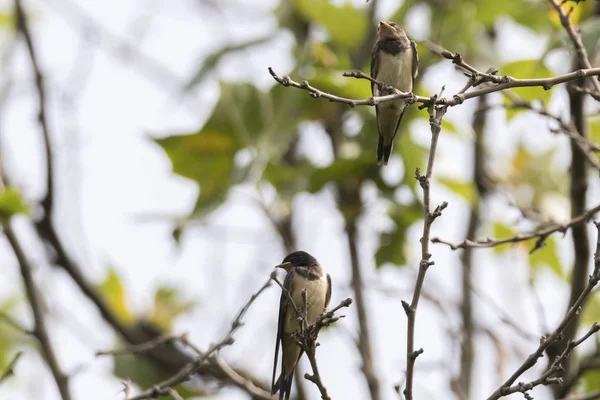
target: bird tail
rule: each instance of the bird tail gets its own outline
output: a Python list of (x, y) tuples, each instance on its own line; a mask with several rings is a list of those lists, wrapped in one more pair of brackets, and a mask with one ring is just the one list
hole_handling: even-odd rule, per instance
[(393, 140), (388, 144), (384, 144), (384, 137), (381, 135), (379, 135), (379, 138), (377, 150), (377, 164), (380, 166), (383, 160), (384, 165), (387, 165), (392, 151), (393, 144)]
[(273, 386), (271, 391), (271, 395), (275, 395), (279, 390), (279, 400), (289, 400), (291, 392), (291, 388), (294, 374), (290, 373), (287, 379), (285, 378), (283, 372), (277, 380)]

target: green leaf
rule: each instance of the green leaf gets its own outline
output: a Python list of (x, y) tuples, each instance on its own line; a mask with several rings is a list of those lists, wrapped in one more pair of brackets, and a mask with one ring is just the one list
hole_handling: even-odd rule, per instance
[(583, 393), (586, 394), (597, 392), (600, 388), (600, 370), (596, 369), (595, 370), (591, 370), (584, 373), (582, 380)]
[(581, 34), (582, 42), (588, 54), (595, 54), (595, 50), (598, 42), (600, 39), (600, 16), (593, 16), (588, 18), (580, 24), (580, 30)]
[[(515, 231), (506, 225), (499, 222), (495, 222), (492, 227), (492, 234), (493, 238), (497, 239), (501, 239), (511, 237), (516, 235)], [(510, 248), (506, 245), (501, 245), (499, 246), (494, 246), (492, 250), (496, 253), (501, 253)]]
[(371, 87), (370, 83), (363, 79), (358, 79), (341, 76), (344, 71), (334, 70), (317, 69), (315, 73), (315, 77), (310, 80), (312, 86), (317, 87), (325, 92), (334, 93), (339, 96), (355, 99), (364, 99), (372, 96)]
[(5, 12), (7, 11), (3, 11), (1, 12), (0, 13), (0, 30), (12, 30), (15, 26), (15, 13), (11, 11)]
[(404, 174), (402, 183), (408, 185), (412, 188), (418, 187), (418, 182), (415, 178), (415, 171), (418, 167), (424, 175), (425, 167), (425, 158), (428, 153), (428, 149), (414, 142), (410, 134), (410, 130), (408, 129), (401, 136), (399, 132), (395, 139), (394, 152), (399, 150), (404, 166)]
[(600, 293), (596, 292), (592, 293), (585, 303), (582, 314), (581, 321), (581, 325), (591, 325), (595, 322), (600, 322)]
[(510, 1), (496, 1), (478, 0), (474, 2), (476, 5), (476, 19), (488, 28), (492, 28), (495, 24), (499, 16), (504, 15), (511, 17), (516, 22), (531, 29), (536, 29), (548, 26), (547, 8), (543, 2), (525, 1), (516, 2)]
[[(0, 374), (5, 371), (9, 363), (15, 358), (15, 350), (19, 345), (23, 343), (23, 333), (8, 323), (4, 318), (0, 318)], [(18, 313), (12, 310), (18, 309), (20, 298), (17, 296), (11, 296), (0, 305), (0, 311), (9, 316), (18, 315)]]
[(327, 184), (333, 182), (354, 181), (359, 182), (365, 179), (369, 174), (369, 170), (376, 170), (376, 163), (372, 155), (363, 154), (359, 158), (353, 159), (339, 159), (329, 166), (322, 168), (315, 169), (310, 178), (309, 191), (314, 193), (320, 190)]
[(366, 35), (367, 23), (367, 16), (365, 12), (354, 7), (347, 1), (343, 5), (337, 6), (326, 0), (294, 0), (294, 4), (298, 13), (309, 21), (317, 23), (325, 28), (333, 41), (347, 48), (354, 48), (360, 44)]
[[(500, 75), (505, 75), (517, 78), (545, 78), (550, 77), (554, 74), (546, 67), (544, 63), (539, 60), (532, 59), (530, 60), (522, 60), (509, 63), (503, 65), (500, 70)], [(547, 104), (551, 96), (552, 89), (546, 90), (540, 87), (526, 87), (524, 88), (517, 88), (511, 89), (518, 95), (529, 101), (539, 99)], [(507, 119), (509, 120), (521, 111), (519, 110), (509, 110), (507, 113)]]
[(170, 332), (174, 321), (177, 316), (190, 310), (190, 309), (197, 304), (193, 301), (183, 301), (177, 291), (173, 288), (162, 287), (156, 290), (153, 311), (150, 320), (153, 325), (166, 332)]
[(134, 317), (128, 308), (125, 290), (118, 275), (112, 267), (108, 269), (108, 274), (104, 281), (97, 285), (96, 288), (107, 304), (109, 308), (120, 321), (127, 323), (133, 322)]
[(25, 202), (19, 192), (15, 189), (11, 187), (7, 187), (0, 194), (0, 223), (5, 223), (11, 217), (16, 214), (29, 214), (29, 206)]
[(407, 206), (397, 205), (390, 214), (390, 218), (394, 221), (395, 229), (391, 232), (382, 233), (380, 239), (380, 246), (375, 256), (377, 268), (387, 263), (391, 263), (399, 267), (406, 266), (406, 254), (405, 250), (406, 238), (406, 232), (409, 227), (416, 222), (421, 220), (423, 216), (423, 210), (421, 204), (415, 202), (414, 204)]
[[(530, 255), (529, 260), (531, 265), (534, 269), (534, 272), (542, 267), (549, 267), (559, 278), (566, 279), (562, 266), (559, 259), (557, 246), (553, 237), (548, 237), (545, 242), (545, 244), (542, 248), (535, 251)], [(535, 240), (527, 241), (529, 246), (533, 247)]]
[(600, 116), (596, 116), (587, 119), (590, 135), (590, 140), (596, 143), (600, 143)]
[[(162, 368), (150, 358), (144, 355), (128, 354), (113, 356), (114, 361), (113, 366), (113, 374), (125, 381), (129, 380), (142, 388), (146, 388), (153, 387), (157, 382), (161, 382), (173, 375), (173, 371), (168, 372)], [(198, 390), (194, 391), (182, 385), (175, 387), (179, 395), (184, 399), (200, 397), (204, 397), (208, 394)]]
[(472, 205), (475, 198), (476, 191), (475, 187), (474, 182), (470, 181), (466, 182), (462, 182), (449, 178), (439, 177), (438, 182), (447, 187), (451, 191), (461, 197), (470, 205)]
[(200, 187), (200, 191), (193, 214), (197, 216), (204, 216), (226, 199), (227, 192), (232, 183), (232, 178), (234, 171), (234, 155), (240, 147), (236, 137), (226, 132), (204, 128), (201, 132), (189, 135), (173, 136), (162, 139), (154, 139), (160, 145), (166, 153), (171, 161), (174, 173), (196, 181)]

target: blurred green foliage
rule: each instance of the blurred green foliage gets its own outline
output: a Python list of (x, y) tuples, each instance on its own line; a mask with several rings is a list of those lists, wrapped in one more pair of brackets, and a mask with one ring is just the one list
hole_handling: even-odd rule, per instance
[(8, 187), (1, 191), (0, 192), (0, 223), (5, 223), (11, 217), (16, 214), (29, 214), (29, 207), (24, 200), (18, 191), (14, 188)]

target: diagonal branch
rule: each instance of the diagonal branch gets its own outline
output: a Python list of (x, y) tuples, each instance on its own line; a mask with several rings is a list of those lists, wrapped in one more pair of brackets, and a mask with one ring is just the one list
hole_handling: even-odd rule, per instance
[(41, 347), (42, 353), (51, 371), (61, 396), (63, 400), (71, 400), (68, 377), (63, 372), (59, 364), (51, 342), (49, 336), (40, 293), (33, 279), (32, 268), (15, 234), (9, 221), (3, 228), (5, 234), (11, 246), (18, 261), (26, 290), (27, 295), (32, 311), (35, 323), (33, 333), (39, 342)]
[[(570, 19), (570, 15), (575, 7), (573, 7), (566, 13), (562, 6), (563, 2), (560, 4), (555, 0), (549, 0), (550, 3), (559, 16), (562, 25), (566, 31), (574, 46), (579, 61), (579, 65), (583, 68), (592, 68), (587, 52), (583, 44), (580, 34), (575, 29)], [(600, 82), (596, 79), (592, 79), (592, 84), (596, 93), (589, 93), (593, 98), (600, 101)]]
[[(46, 214), (48, 214), (52, 211), (53, 203), (53, 191), (54, 185), (51, 141), (46, 112), (46, 95), (43, 76), (40, 68), (32, 38), (24, 11), (20, 0), (15, 0), (15, 8), (16, 12), (17, 28), (25, 40), (35, 79), (38, 96), (38, 118), (43, 136), (46, 161), (46, 171), (47, 191), (45, 196), (41, 203)], [(48, 215), (43, 216), (47, 219)]]
[[(586, 287), (578, 298), (570, 308), (557, 327), (550, 335), (542, 337), (538, 347), (505, 382), (505, 383), (489, 396), (487, 400), (495, 400), (507, 395), (516, 392), (512, 386), (517, 379), (525, 372), (531, 368), (536, 364), (538, 359), (542, 357), (547, 348), (560, 340), (565, 329), (580, 312), (580, 308), (596, 285), (600, 280), (600, 222), (594, 222), (598, 232), (596, 250), (594, 258), (594, 269), (592, 275), (589, 276)], [(566, 354), (563, 358), (561, 353), (562, 360), (566, 359)], [(567, 349), (573, 345), (566, 345)], [(553, 384), (559, 382), (549, 382)]]
[[(162, 382), (129, 399), (130, 400), (152, 399), (161, 396), (165, 396), (172, 393), (173, 387), (190, 379), (210, 357), (224, 347), (231, 345), (234, 341), (233, 335), (243, 325), (242, 320), (244, 316), (257, 297), (270, 286), (271, 281), (276, 274), (273, 272), (263, 286), (254, 294), (249, 299), (238, 313), (232, 322), (229, 330), (219, 341), (211, 345), (207, 350), (196, 357), (189, 362), (175, 374)], [(261, 398), (268, 400), (272, 397), (265, 393)]]
[(557, 224), (545, 229), (528, 233), (520, 233), (511, 237), (498, 239), (492, 238), (477, 241), (465, 240), (459, 243), (454, 243), (446, 241), (436, 237), (431, 239), (431, 243), (439, 243), (447, 245), (453, 250), (469, 248), (487, 248), (509, 243), (515, 243), (537, 238), (536, 243), (531, 252), (543, 247), (545, 240), (552, 234), (557, 232), (566, 233), (567, 230), (578, 224), (588, 221), (593, 218), (596, 213), (600, 211), (600, 204), (593, 208), (574, 218), (566, 224)]

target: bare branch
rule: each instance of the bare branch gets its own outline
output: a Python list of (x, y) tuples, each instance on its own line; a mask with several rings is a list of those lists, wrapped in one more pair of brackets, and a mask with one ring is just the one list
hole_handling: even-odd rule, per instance
[(513, 393), (521, 392), (527, 397), (527, 392), (540, 385), (562, 384), (562, 378), (554, 378), (553, 375), (563, 370), (562, 362), (564, 362), (570, 354), (574, 348), (581, 344), (591, 336), (600, 330), (600, 325), (596, 322), (584, 336), (578, 340), (573, 342), (569, 342), (564, 351), (554, 360), (549, 368), (539, 378), (527, 383), (521, 382), (515, 385), (508, 387), (504, 387), (501, 391), (501, 397), (509, 395)]
[(531, 252), (543, 247), (544, 241), (552, 234), (558, 232), (564, 233), (570, 228), (582, 222), (589, 221), (596, 213), (600, 211), (600, 205), (589, 210), (565, 224), (557, 224), (545, 229), (528, 233), (520, 233), (512, 237), (499, 239), (489, 238), (477, 241), (465, 240), (459, 243), (452, 243), (436, 237), (431, 239), (431, 243), (440, 243), (449, 246), (452, 250), (463, 249), (468, 247), (477, 248), (487, 248), (509, 243), (515, 243), (529, 240), (534, 238), (538, 238), (535, 245), (532, 249)]
[(50, 143), (50, 135), (46, 113), (46, 96), (43, 76), (37, 59), (36, 52), (28, 25), (25, 13), (22, 7), (21, 0), (15, 0), (15, 5), (17, 24), (17, 28), (25, 40), (34, 75), (38, 98), (38, 119), (42, 130), (46, 160), (46, 175), (47, 189), (46, 194), (41, 203), (44, 209), (45, 213), (49, 214), (52, 210), (53, 204), (53, 189), (54, 185), (53, 174), (52, 151)]
[[(548, 78), (520, 79), (508, 76), (503, 76), (501, 83), (484, 87), (479, 89), (464, 93), (458, 93), (451, 98), (441, 97), (436, 98), (434, 104), (452, 107), (461, 104), (466, 100), (482, 96), (491, 93), (519, 87), (541, 87), (547, 90), (558, 84), (574, 81), (581, 78), (600, 75), (600, 68), (590, 68), (588, 69), (582, 69), (569, 73)], [(377, 96), (364, 99), (352, 99), (342, 97), (322, 91), (310, 85), (308, 81), (303, 81), (299, 83), (293, 80), (288, 76), (281, 77), (275, 73), (273, 69), (269, 66), (269, 72), (278, 83), (286, 87), (292, 87), (308, 91), (312, 97), (319, 98), (324, 98), (330, 101), (346, 104), (352, 107), (359, 106), (374, 106), (382, 103), (399, 99), (410, 99), (415, 102), (427, 105), (431, 102), (431, 98), (403, 92), (395, 89), (393, 94), (382, 96)]]
[[(212, 354), (217, 352), (222, 348), (232, 344), (234, 341), (233, 335), (243, 325), (242, 320), (247, 311), (259, 295), (270, 285), (275, 273), (273, 272), (263, 286), (254, 294), (249, 299), (238, 313), (232, 322), (229, 331), (217, 342), (211, 345), (207, 350), (190, 361), (174, 375), (160, 383), (129, 399), (130, 400), (152, 399), (159, 396), (172, 395), (172, 388), (177, 385), (190, 379), (202, 365)], [(271, 396), (261, 397), (261, 398), (269, 400)]]
[(0, 310), (0, 319), (3, 320), (10, 326), (24, 334), (28, 335), (32, 335), (35, 333), (34, 332), (26, 328), (9, 315), (3, 311)]
[[(494, 392), (487, 400), (494, 400), (515, 392), (524, 392), (532, 388), (523, 383), (512, 386), (517, 379), (526, 371), (535, 365), (538, 359), (542, 357), (545, 350), (552, 344), (561, 339), (563, 332), (567, 326), (580, 312), (580, 308), (590, 293), (600, 280), (600, 223), (594, 222), (598, 232), (596, 251), (594, 258), (594, 271), (589, 277), (587, 285), (577, 300), (566, 314), (555, 330), (548, 336), (543, 336), (536, 351), (529, 355), (517, 370), (509, 377), (507, 381)], [(564, 361), (571, 350), (598, 330), (599, 326), (596, 322), (590, 331), (584, 337), (577, 341), (569, 343), (566, 348), (560, 356), (558, 362), (553, 363), (543, 376), (552, 371), (550, 375), (557, 372), (562, 369), (557, 367), (563, 361)], [(543, 382), (536, 383), (541, 384), (559, 383), (563, 379), (557, 378), (548, 382), (549, 374)]]
[(19, 264), (28, 299), (31, 307), (35, 323), (33, 333), (39, 342), (42, 350), (42, 353), (51, 371), (61, 396), (63, 400), (71, 400), (68, 377), (63, 373), (58, 361), (48, 334), (41, 296), (35, 283), (32, 272), (32, 268), (15, 234), (9, 221), (4, 227), (4, 232), (14, 252)]
[(551, 133), (564, 133), (572, 139), (582, 152), (590, 165), (596, 169), (600, 169), (600, 163), (594, 153), (600, 151), (600, 144), (594, 142), (580, 135), (572, 124), (567, 123), (560, 117), (551, 113), (544, 104), (540, 103), (536, 105), (517, 96), (508, 90), (503, 93), (513, 102), (506, 104), (499, 104), (491, 106), (488, 108), (499, 107), (507, 109), (526, 109), (546, 117), (555, 122), (559, 126), (556, 128), (550, 128)]
[[(345, 316), (335, 316), (335, 313), (342, 308), (349, 307), (352, 303), (352, 299), (348, 298), (341, 302), (338, 306), (327, 312), (322, 314), (317, 320), (314, 325), (310, 325), (302, 332), (295, 335), (298, 344), (306, 354), (311, 366), (312, 371), (312, 375), (307, 373), (304, 377), (315, 384), (318, 388), (320, 392), (322, 400), (331, 400), (327, 390), (322, 381), (316, 359), (316, 347), (319, 345), (316, 341), (320, 330), (324, 327), (329, 326)], [(306, 317), (304, 313), (302, 316), (302, 325), (306, 324)]]
[[(573, 6), (567, 14), (564, 10), (562, 6), (564, 2), (560, 4), (555, 0), (549, 0), (550, 3), (559, 16), (561, 23), (569, 36), (575, 48), (580, 65), (585, 68), (592, 68), (587, 52), (582, 42), (581, 36), (574, 28), (570, 19), (570, 14), (573, 10)], [(596, 93), (588, 93), (596, 100), (600, 101), (600, 82), (596, 79), (591, 79), (595, 92)]]
[(430, 123), (432, 135), (426, 172), (424, 176), (420, 174), (419, 169), (416, 170), (416, 177), (419, 182), (424, 194), (423, 198), (424, 212), (423, 234), (421, 240), (421, 258), (416, 282), (412, 300), (410, 305), (406, 302), (402, 300), (402, 304), (408, 319), (407, 338), (406, 367), (406, 386), (404, 392), (406, 400), (413, 400), (413, 385), (414, 367), (416, 359), (423, 351), (423, 349), (415, 350), (415, 336), (416, 314), (419, 300), (421, 295), (426, 273), (429, 267), (435, 263), (431, 259), (431, 255), (429, 251), (429, 239), (431, 227), (436, 218), (440, 216), (443, 210), (448, 206), (445, 201), (431, 212), (430, 186), (438, 140), (441, 129), (442, 119), (447, 110), (447, 106), (434, 106), (437, 100), (437, 96), (433, 96), (430, 100), (428, 110), (430, 117)]

